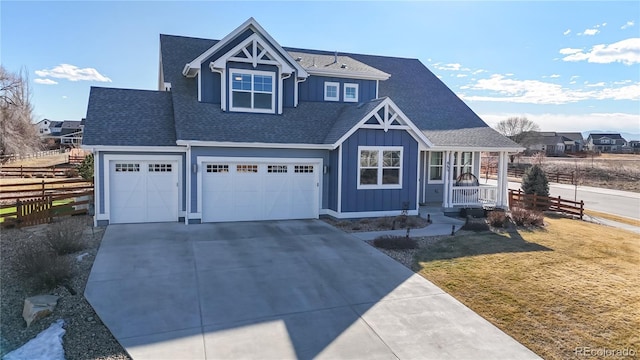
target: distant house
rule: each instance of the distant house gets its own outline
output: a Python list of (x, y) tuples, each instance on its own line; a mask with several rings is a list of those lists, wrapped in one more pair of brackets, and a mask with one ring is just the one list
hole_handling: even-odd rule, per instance
[(532, 131), (525, 136), (522, 145), (526, 147), (528, 152), (543, 152), (547, 155), (552, 156), (559, 156), (571, 152), (575, 152), (583, 150), (584, 145), (584, 141), (580, 133), (562, 132), (538, 132)]
[(620, 152), (624, 149), (622, 148), (627, 146), (627, 142), (619, 133), (597, 134), (592, 133), (588, 137), (586, 142), (586, 146), (590, 151), (607, 152)]
[(633, 140), (628, 142), (628, 145), (632, 152), (636, 153), (640, 153), (640, 141), (636, 140)]
[(61, 121), (50, 121), (49, 127), (50, 133), (51, 136), (55, 137), (59, 137), (61, 133), (61, 130), (63, 122)]
[(52, 122), (52, 121), (48, 119), (44, 119), (42, 120), (41, 120), (35, 124), (38, 134), (42, 137), (50, 135), (51, 131), (50, 126)]
[(65, 120), (61, 125), (61, 130), (59, 135), (61, 144), (75, 144), (79, 145), (82, 141), (83, 128), (84, 126), (83, 121)]

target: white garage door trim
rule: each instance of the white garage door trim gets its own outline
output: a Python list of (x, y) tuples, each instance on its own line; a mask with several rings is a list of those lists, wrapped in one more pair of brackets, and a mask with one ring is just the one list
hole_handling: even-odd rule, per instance
[(185, 215), (182, 209), (183, 197), (183, 160), (181, 155), (133, 155), (111, 154), (103, 156), (103, 165), (102, 163), (104, 181), (103, 185), (104, 193), (104, 216), (110, 223), (114, 223), (111, 211), (111, 163), (120, 161), (132, 162), (136, 161), (145, 162), (163, 162), (174, 163), (176, 166), (175, 173), (177, 178), (176, 180), (178, 184), (177, 189), (177, 207), (175, 210), (175, 221), (178, 221), (178, 217)]
[[(322, 170), (323, 158), (275, 158), (221, 157), (198, 156), (196, 162), (198, 167), (197, 186), (198, 201), (197, 202), (197, 212), (201, 217), (201, 221), (205, 222), (206, 214), (203, 213), (203, 201), (204, 197), (203, 190), (203, 177), (206, 171), (206, 165), (214, 163), (221, 164), (231, 164), (235, 165), (240, 164), (244, 165), (248, 164), (263, 165), (313, 165), (315, 169), (314, 171), (316, 191), (316, 195), (314, 199), (313, 210), (314, 212), (311, 217), (315, 218), (319, 218), (320, 209), (322, 202)], [(232, 220), (219, 220), (222, 221), (234, 221)]]

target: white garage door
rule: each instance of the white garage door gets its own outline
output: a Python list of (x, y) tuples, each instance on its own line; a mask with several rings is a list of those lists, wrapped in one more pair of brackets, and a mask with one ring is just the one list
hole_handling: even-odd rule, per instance
[(273, 163), (229, 162), (219, 161), (202, 163), (202, 222), (264, 220), (318, 218), (319, 200), (319, 164), (280, 162), (274, 159)]
[(178, 161), (129, 161), (111, 160), (109, 164), (109, 201), (110, 223), (133, 223), (178, 221)]

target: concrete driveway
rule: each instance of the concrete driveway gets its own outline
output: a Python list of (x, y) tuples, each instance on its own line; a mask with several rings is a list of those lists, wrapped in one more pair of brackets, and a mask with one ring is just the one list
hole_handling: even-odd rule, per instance
[(85, 290), (85, 296), (116, 338), (134, 359), (359, 359), (534, 359), (536, 355), (431, 283), (360, 240), (317, 220), (188, 225), (172, 223), (123, 225), (110, 225), (106, 231)]

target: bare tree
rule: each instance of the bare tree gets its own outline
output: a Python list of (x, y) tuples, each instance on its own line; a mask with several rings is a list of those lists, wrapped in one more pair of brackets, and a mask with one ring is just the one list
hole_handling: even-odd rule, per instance
[(41, 142), (39, 138), (35, 127), (33, 123), (33, 108), (31, 104), (30, 90), (27, 76), (23, 70), (18, 73), (7, 72), (4, 67), (0, 65), (0, 155), (19, 154), (24, 154), (39, 150), (41, 147)]
[(539, 131), (539, 126), (534, 122), (530, 120), (525, 117), (511, 117), (507, 119), (499, 122), (496, 126), (496, 130), (503, 135), (509, 137), (515, 142), (522, 145), (527, 136), (529, 132), (535, 131)]

